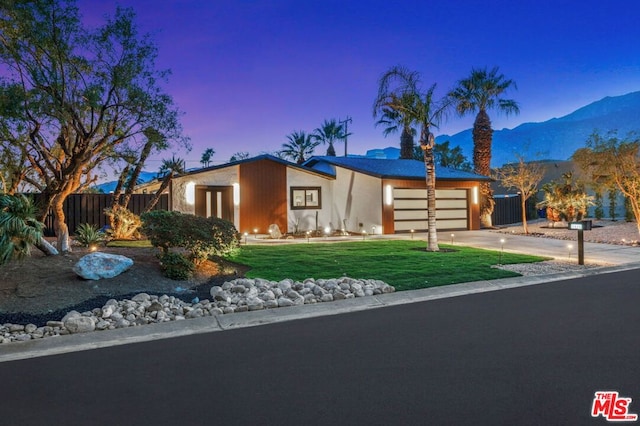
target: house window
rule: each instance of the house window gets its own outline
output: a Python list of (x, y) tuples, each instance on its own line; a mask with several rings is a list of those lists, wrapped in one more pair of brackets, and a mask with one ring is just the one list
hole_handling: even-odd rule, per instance
[(290, 189), (291, 209), (321, 209), (321, 187), (291, 187)]

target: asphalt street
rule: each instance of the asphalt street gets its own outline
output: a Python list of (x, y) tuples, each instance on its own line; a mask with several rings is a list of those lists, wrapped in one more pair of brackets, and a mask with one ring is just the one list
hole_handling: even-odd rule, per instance
[(539, 285), (246, 328), (0, 363), (0, 423), (8, 425), (128, 425), (139, 424), (172, 425), (236, 424), (241, 425), (388, 424), (561, 425), (606, 424), (606, 419), (590, 417), (591, 406), (595, 391), (614, 390), (633, 399), (629, 412), (640, 413), (640, 288), (637, 269)]

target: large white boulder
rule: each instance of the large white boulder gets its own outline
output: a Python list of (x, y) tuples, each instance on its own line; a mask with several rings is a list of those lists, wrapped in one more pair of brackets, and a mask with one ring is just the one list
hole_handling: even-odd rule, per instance
[(95, 252), (84, 256), (79, 260), (73, 268), (74, 272), (81, 277), (88, 280), (98, 280), (104, 278), (112, 278), (129, 269), (134, 264), (133, 260), (125, 256), (118, 255), (99, 252)]

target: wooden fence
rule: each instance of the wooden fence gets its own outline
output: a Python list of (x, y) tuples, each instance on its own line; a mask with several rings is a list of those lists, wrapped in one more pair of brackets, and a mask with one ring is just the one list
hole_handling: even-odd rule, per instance
[[(493, 213), (492, 214), (492, 224), (495, 226), (505, 225), (522, 222), (522, 215), (521, 196), (517, 193), (516, 195), (504, 196), (498, 196), (494, 197), (495, 204)], [(538, 218), (538, 214), (535, 208), (534, 202), (531, 198), (526, 201), (527, 219), (529, 220)]]
[[(104, 209), (112, 206), (112, 194), (72, 194), (65, 201), (63, 206), (70, 235), (74, 234), (79, 224), (87, 223), (102, 228), (108, 225), (108, 219), (104, 213)], [(133, 194), (127, 207), (132, 212), (139, 215), (146, 209), (153, 197), (153, 194)], [(51, 209), (45, 219), (45, 236), (55, 236), (53, 211)], [(169, 201), (168, 194), (163, 194), (154, 208), (154, 210), (169, 210)], [(40, 200), (37, 193), (33, 198), (36, 203)]]

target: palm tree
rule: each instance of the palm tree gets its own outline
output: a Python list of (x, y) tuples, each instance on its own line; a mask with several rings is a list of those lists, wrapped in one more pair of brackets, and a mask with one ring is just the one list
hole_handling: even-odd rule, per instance
[[(456, 87), (448, 95), (456, 105), (456, 110), (460, 116), (472, 113), (477, 113), (473, 128), (473, 136), (474, 146), (473, 155), (474, 171), (479, 174), (490, 177), (491, 148), (493, 131), (487, 110), (492, 109), (508, 114), (519, 114), (519, 105), (513, 100), (500, 97), (510, 88), (517, 88), (515, 82), (498, 73), (498, 66), (489, 71), (485, 69), (472, 69), (471, 74), (468, 78), (459, 81)], [(480, 209), (481, 215), (481, 225), (485, 227), (492, 227), (491, 215), (494, 207), (493, 192), (489, 182), (485, 182), (480, 185), (481, 203)]]
[[(426, 92), (422, 92), (420, 85), (420, 78), (419, 73), (397, 66), (387, 71), (380, 80), (380, 86), (378, 96), (374, 105), (374, 116), (376, 108), (386, 108), (397, 113), (399, 117), (403, 117), (404, 122), (420, 125), (420, 146), (424, 154), (426, 184), (428, 204), (427, 212), (428, 226), (428, 251), (439, 251), (437, 240), (436, 219), (435, 178), (436, 178), (434, 148), (435, 142), (434, 135), (430, 132), (431, 127), (437, 128), (449, 107), (450, 103), (448, 97), (436, 103), (433, 98), (436, 85), (432, 85)], [(412, 149), (409, 158), (413, 157)], [(393, 90), (389, 90), (393, 84)]]
[(343, 140), (348, 136), (345, 132), (343, 124), (338, 124), (337, 120), (332, 119), (330, 120), (325, 120), (320, 127), (315, 129), (312, 137), (317, 141), (323, 144), (328, 144), (326, 155), (329, 156), (336, 156), (334, 145), (334, 141)]
[(298, 164), (304, 163), (307, 157), (313, 155), (314, 148), (318, 146), (320, 142), (314, 140), (313, 135), (309, 134), (308, 135), (303, 131), (297, 131), (287, 136), (289, 142), (282, 145), (283, 149), (279, 152), (286, 158), (290, 158)]
[(155, 206), (159, 200), (161, 195), (167, 188), (174, 176), (181, 174), (184, 174), (186, 170), (185, 161), (172, 155), (172, 158), (163, 160), (160, 168), (158, 174), (162, 179), (161, 185), (154, 195), (145, 209), (145, 212), (151, 211)]
[(215, 154), (215, 150), (211, 148), (207, 148), (203, 153), (201, 157), (200, 163), (204, 166), (202, 167), (207, 167), (210, 165), (212, 156)]
[[(374, 106), (374, 118), (379, 118), (375, 126), (382, 125), (386, 126), (382, 132), (385, 137), (391, 134), (401, 131), (400, 142), (400, 159), (412, 159), (415, 148), (414, 138), (417, 132), (414, 127), (413, 117), (409, 115), (400, 113), (397, 107), (399, 104), (404, 106), (399, 110), (407, 110), (412, 108), (411, 103), (415, 101), (414, 97), (407, 93), (400, 94), (392, 93), (386, 93), (386, 90), (379, 94)], [(389, 107), (396, 104), (395, 108)]]

